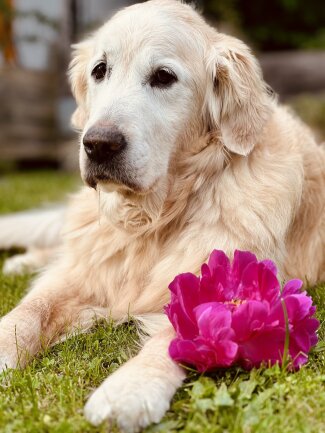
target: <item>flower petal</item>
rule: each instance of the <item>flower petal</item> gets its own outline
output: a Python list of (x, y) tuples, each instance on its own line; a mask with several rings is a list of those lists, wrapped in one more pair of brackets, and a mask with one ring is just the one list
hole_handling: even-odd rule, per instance
[(208, 303), (202, 304), (195, 308), (194, 310), (200, 335), (207, 339), (215, 339), (221, 329), (231, 327), (231, 313), (227, 307), (223, 304), (212, 302), (214, 303)]
[(218, 267), (224, 268), (226, 272), (230, 272), (231, 267), (230, 264), (229, 258), (227, 256), (223, 251), (219, 250), (213, 250), (211, 254), (210, 255), (208, 262), (208, 266), (212, 275)]
[(232, 264), (231, 274), (234, 281), (238, 284), (238, 283), (242, 278), (243, 273), (249, 264), (256, 263), (257, 263), (257, 259), (255, 255), (250, 252), (246, 251), (235, 250), (234, 254), (234, 258)]
[(199, 302), (199, 278), (195, 275), (191, 273), (185, 273), (177, 276), (169, 286), (172, 293), (171, 302), (172, 303), (177, 299), (186, 316), (193, 321), (194, 317), (193, 310)]
[(251, 338), (240, 344), (239, 345), (239, 352), (238, 356), (242, 359), (246, 368), (257, 367), (263, 362), (269, 363), (273, 364), (277, 362), (281, 362), (283, 357), (284, 344), (285, 340), (285, 328), (276, 328), (274, 329), (267, 329), (260, 332)]
[(310, 308), (312, 307), (312, 300), (310, 297), (303, 294), (296, 294), (290, 295), (285, 297), (284, 299), (287, 310), (288, 315), (290, 323), (295, 323), (302, 320), (309, 315)]
[(195, 321), (193, 321), (185, 314), (181, 306), (177, 300), (165, 307), (165, 311), (176, 332), (177, 336), (188, 339), (193, 338), (198, 334), (198, 330)]
[(209, 345), (202, 339), (198, 339), (193, 341), (174, 339), (169, 346), (169, 354), (176, 362), (180, 362), (196, 366), (198, 371), (203, 372), (219, 367), (231, 365), (237, 353), (237, 345), (233, 343), (217, 349)]
[(303, 284), (302, 280), (298, 279), (292, 279), (285, 284), (282, 291), (282, 296), (285, 297), (292, 294), (300, 294), (301, 292), (301, 288)]
[(232, 320), (232, 327), (235, 332), (236, 336), (236, 340), (240, 342), (249, 339), (253, 333), (259, 330), (264, 327), (267, 317), (269, 313), (269, 308), (267, 304), (262, 302), (252, 300), (254, 301), (248, 301), (238, 307), (236, 311), (233, 313)]
[(243, 271), (241, 283), (238, 290), (238, 297), (243, 300), (247, 299), (256, 300), (265, 300), (272, 303), (280, 296), (280, 285), (278, 279), (271, 270), (261, 263), (251, 263)]
[(269, 269), (276, 277), (277, 275), (277, 268), (275, 264), (272, 260), (264, 260), (259, 263), (263, 263), (265, 267)]

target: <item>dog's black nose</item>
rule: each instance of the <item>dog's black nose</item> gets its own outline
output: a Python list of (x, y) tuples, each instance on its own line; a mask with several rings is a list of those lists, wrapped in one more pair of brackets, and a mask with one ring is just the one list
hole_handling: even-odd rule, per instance
[(88, 130), (83, 139), (83, 143), (85, 151), (89, 159), (92, 161), (100, 163), (100, 162), (104, 162), (110, 159), (114, 156), (118, 154), (127, 146), (127, 142), (125, 136), (119, 131), (115, 128), (110, 127), (106, 125), (95, 125)]

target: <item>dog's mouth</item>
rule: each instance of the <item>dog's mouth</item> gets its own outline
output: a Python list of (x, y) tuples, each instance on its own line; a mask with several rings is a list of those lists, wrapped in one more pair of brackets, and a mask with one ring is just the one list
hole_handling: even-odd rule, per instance
[(143, 192), (141, 187), (136, 183), (130, 174), (130, 172), (124, 168), (122, 164), (110, 164), (108, 168), (106, 164), (91, 163), (93, 162), (89, 161), (86, 168), (84, 178), (85, 183), (90, 187), (96, 190), (99, 186), (101, 190), (108, 192), (119, 190), (126, 190), (139, 193)]

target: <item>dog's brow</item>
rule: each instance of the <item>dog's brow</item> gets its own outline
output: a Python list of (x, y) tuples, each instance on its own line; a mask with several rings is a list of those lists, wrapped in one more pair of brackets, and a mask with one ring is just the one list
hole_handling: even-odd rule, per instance
[(172, 58), (168, 57), (165, 57), (157, 55), (152, 55), (149, 60), (149, 64), (154, 67), (160, 66), (164, 66), (177, 69), (181, 69), (180, 68), (179, 62), (178, 62)]
[(106, 44), (101, 44), (100, 50), (102, 51), (102, 55), (106, 58), (115, 56), (117, 54), (117, 50), (112, 48), (113, 47), (109, 46), (105, 43)]
[(104, 61), (106, 62), (108, 56), (107, 55), (104, 51), (100, 51), (93, 56), (95, 57), (93, 57), (91, 62), (94, 64), (98, 63), (102, 61)]

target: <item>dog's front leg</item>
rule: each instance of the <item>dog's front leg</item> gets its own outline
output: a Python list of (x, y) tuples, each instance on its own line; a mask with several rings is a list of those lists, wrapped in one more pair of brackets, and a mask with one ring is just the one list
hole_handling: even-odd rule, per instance
[(157, 334), (147, 342), (137, 356), (130, 360), (110, 376), (103, 383), (91, 396), (85, 407), (85, 416), (93, 425), (98, 425), (105, 420), (116, 422), (122, 431), (129, 433), (138, 431), (150, 424), (159, 422), (169, 408), (170, 402), (175, 392), (185, 378), (185, 371), (173, 362), (168, 353), (168, 346), (175, 333), (171, 327)]
[(50, 315), (48, 306), (44, 299), (39, 298), (27, 302), (23, 302), (0, 320), (0, 372), (7, 368), (15, 368), (20, 365), (25, 365), (29, 358), (35, 354), (41, 346), (41, 336), (43, 324), (48, 321)]
[(81, 326), (91, 318), (94, 314), (86, 300), (81, 299), (80, 292), (67, 278), (68, 273), (60, 273), (61, 282), (51, 278), (51, 273), (46, 274), (37, 281), (34, 287), (17, 306), (0, 320), (0, 372), (7, 368), (22, 367), (45, 346), (58, 340), (64, 334), (68, 332), (74, 327), (78, 327), (81, 320)]

